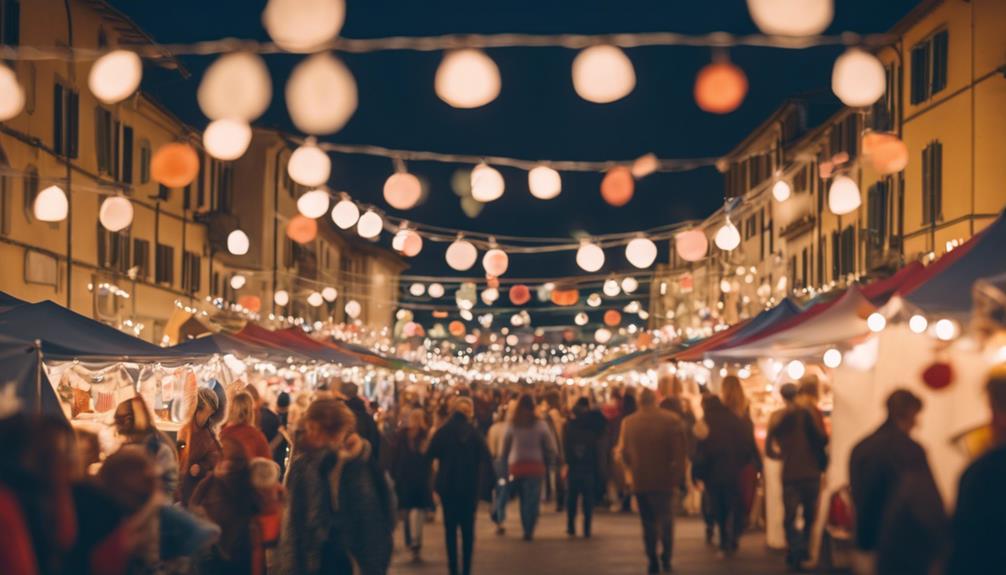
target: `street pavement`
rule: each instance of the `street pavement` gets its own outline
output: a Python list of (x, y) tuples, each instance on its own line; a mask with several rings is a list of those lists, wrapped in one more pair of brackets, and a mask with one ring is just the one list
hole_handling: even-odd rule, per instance
[[(603, 512), (595, 513), (592, 539), (570, 538), (565, 534), (565, 515), (558, 514), (544, 506), (534, 542), (522, 541), (519, 523), (519, 510), (512, 504), (508, 510), (507, 535), (497, 536), (484, 506), (480, 511), (477, 520), (473, 575), (533, 575), (590, 574), (633, 575), (645, 574), (647, 565), (644, 555), (638, 515)], [(763, 533), (755, 531), (744, 534), (737, 556), (727, 559), (717, 559), (716, 549), (706, 546), (702, 521), (696, 518), (678, 518), (676, 525), (673, 572), (688, 575), (771, 575), (787, 573), (782, 553), (767, 550)], [(442, 523), (439, 518), (433, 523), (427, 523), (424, 530), (423, 563), (412, 563), (411, 554), (403, 546), (401, 528), (396, 531), (396, 552), (391, 571), (392, 575), (445, 575), (447, 571)]]

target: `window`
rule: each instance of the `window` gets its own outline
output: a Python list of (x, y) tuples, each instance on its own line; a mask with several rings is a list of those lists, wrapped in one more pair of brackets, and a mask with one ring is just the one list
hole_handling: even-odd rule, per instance
[(34, 62), (24, 62), (24, 76), (23, 87), (25, 91), (25, 112), (30, 115), (34, 113), (36, 108), (37, 69)]
[(809, 283), (809, 269), (808, 271), (809, 258), (808, 249), (804, 247), (801, 253), (801, 287), (806, 287)]
[(225, 163), (214, 160), (211, 163), (211, 210), (226, 213), (231, 212), (233, 197), (233, 165), (229, 163)]
[(53, 149), (59, 155), (74, 159), (78, 158), (79, 128), (79, 93), (57, 82), (54, 85), (54, 130)]
[(882, 249), (887, 236), (888, 223), (887, 218), (889, 195), (889, 181), (882, 181), (871, 187), (868, 192), (867, 230), (868, 234), (867, 242), (871, 249)]
[(158, 243), (156, 247), (155, 262), (155, 282), (169, 285), (173, 284), (174, 260), (174, 247)]
[(0, 11), (0, 38), (0, 44), (11, 46), (18, 46), (20, 37), (20, 0), (2, 0), (2, 11)]
[(839, 251), (839, 277), (856, 272), (855, 237), (855, 228), (851, 225), (842, 230)]
[(150, 270), (150, 241), (134, 237), (133, 242), (133, 265), (137, 270), (137, 279), (145, 280), (149, 278)]
[(26, 283), (30, 283), (39, 284), (57, 287), (59, 283), (59, 267), (57, 259), (50, 255), (30, 249), (25, 251), (25, 265), (24, 278)]
[[(199, 163), (199, 170), (197, 178), (198, 179), (197, 186), (197, 202), (196, 209), (198, 210), (203, 208), (205, 204), (205, 159), (204, 155), (201, 151), (198, 153)], [(284, 169), (283, 171), (287, 178), (288, 177), (287, 170)]]
[(95, 108), (95, 147), (97, 158), (97, 166), (99, 173), (109, 174), (113, 173), (112, 166), (113, 158), (115, 154), (114, 145), (112, 112), (100, 106)]
[(922, 224), (934, 224), (942, 219), (942, 143), (933, 140), (922, 152)]
[(929, 99), (935, 94), (943, 90), (947, 84), (948, 52), (948, 33), (945, 29), (914, 45), (911, 52), (911, 104), (919, 104)]
[(144, 139), (140, 141), (139, 150), (139, 161), (140, 184), (147, 184), (150, 180), (150, 165), (152, 154), (149, 140)]
[(35, 166), (30, 165), (24, 170), (23, 181), (23, 200), (25, 217), (28, 222), (34, 221), (34, 202), (40, 190), (39, 177), (38, 172)]
[(752, 214), (745, 222), (744, 239), (747, 240), (753, 238), (757, 233), (757, 223), (756, 216)]
[(790, 275), (789, 279), (789, 283), (791, 291), (795, 291), (799, 287), (797, 281), (797, 260), (795, 254), (790, 257), (789, 269)]
[(871, 128), (876, 131), (889, 131), (894, 128), (894, 124), (896, 111), (897, 93), (899, 85), (897, 81), (897, 70), (893, 65), (885, 66), (885, 90), (883, 95), (878, 101), (873, 104), (871, 112)]
[(132, 184), (133, 180), (133, 154), (134, 132), (132, 127), (123, 124), (122, 129), (122, 152), (120, 176), (120, 181), (127, 184)]
[(832, 155), (844, 152), (848, 154), (850, 160), (854, 159), (857, 154), (859, 134), (858, 118), (858, 114), (850, 114), (838, 124), (832, 127), (830, 138), (830, 151)]
[(182, 290), (193, 293), (200, 291), (201, 286), (201, 257), (192, 252), (186, 251), (183, 252), (182, 273)]
[(827, 250), (827, 236), (821, 236), (820, 240), (821, 244), (818, 253), (817, 276), (817, 281), (818, 285), (823, 285), (825, 282), (825, 261)]
[(113, 117), (112, 112), (100, 106), (95, 108), (95, 144), (97, 159), (97, 165), (99, 173), (107, 174), (124, 183), (131, 184), (133, 180), (133, 155), (134, 133), (133, 128), (117, 121)]
[(132, 265), (131, 253), (131, 242), (129, 231), (110, 232), (99, 223), (97, 226), (98, 262), (99, 267), (122, 273), (127, 273)]

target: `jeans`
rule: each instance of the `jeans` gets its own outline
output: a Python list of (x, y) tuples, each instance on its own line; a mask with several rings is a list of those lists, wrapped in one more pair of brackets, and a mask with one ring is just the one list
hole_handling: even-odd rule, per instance
[(577, 473), (573, 472), (568, 475), (566, 496), (567, 530), (568, 534), (575, 534), (575, 523), (578, 501), (582, 499), (583, 511), (583, 535), (590, 538), (593, 509), (595, 504), (595, 493), (596, 479), (593, 473)]
[(743, 529), (745, 522), (744, 502), (739, 484), (727, 484), (725, 485), (707, 485), (711, 506), (720, 534), (720, 549), (726, 552), (731, 552), (737, 550), (739, 537)]
[(663, 565), (669, 565), (673, 550), (673, 542), (674, 520), (672, 509), (674, 500), (674, 492), (650, 492), (636, 494), (640, 517), (643, 529), (643, 536), (646, 553), (651, 565), (656, 565), (658, 557), (658, 540), (662, 550), (660, 560)]
[[(816, 516), (820, 487), (820, 478), (814, 478), (783, 482), (784, 524), (788, 549), (788, 560), (792, 563), (797, 563), (807, 558), (808, 554), (807, 549)], [(798, 510), (802, 505), (803, 511), (803, 531), (796, 529), (796, 521)]]
[(496, 465), (496, 481), (493, 488), (492, 508), (491, 515), (494, 523), (501, 525), (505, 523), (506, 514), (506, 510), (510, 495), (508, 481), (508, 474), (505, 463)]
[[(476, 507), (475, 501), (464, 501), (442, 500), (449, 575), (470, 575), (475, 534), (474, 530)], [(457, 543), (458, 531), (460, 531), (462, 546), (462, 553), (460, 571), (459, 567)]]
[(520, 498), (520, 510), (521, 520), (524, 536), (528, 538), (533, 536), (540, 510), (540, 502), (543, 477), (523, 477), (516, 480), (514, 483), (517, 487)]
[(418, 551), (422, 548), (423, 536), (423, 530), (426, 519), (426, 509), (406, 509), (402, 511), (404, 541), (406, 546), (413, 551)]

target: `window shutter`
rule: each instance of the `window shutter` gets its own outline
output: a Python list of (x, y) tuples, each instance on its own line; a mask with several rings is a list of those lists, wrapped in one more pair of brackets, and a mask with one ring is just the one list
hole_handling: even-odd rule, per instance
[(132, 184), (133, 180), (133, 152), (134, 132), (132, 127), (123, 125), (122, 150), (122, 158), (121, 181), (128, 184)]
[(109, 163), (108, 160), (107, 135), (107, 111), (100, 107), (95, 107), (95, 141), (97, 165), (99, 172), (107, 172)]
[(948, 62), (948, 32), (945, 30), (936, 34), (932, 39), (933, 51), (932, 78), (932, 93), (937, 93), (944, 89), (947, 84)]
[(931, 172), (930, 163), (931, 147), (928, 146), (922, 150), (922, 168), (921, 166), (922, 183), (921, 187), (922, 193), (922, 224), (928, 224), (932, 222), (931, 189), (931, 184), (930, 180)]
[(67, 155), (71, 158), (78, 159), (79, 143), (79, 94), (74, 90), (67, 91), (68, 99), (67, 130), (68, 150)]
[(20, 27), (20, 0), (8, 0), (4, 2), (3, 21), (3, 44), (10, 46), (15, 46), (19, 45)]
[(65, 155), (63, 134), (64, 126), (64, 108), (63, 104), (64, 100), (63, 87), (58, 82), (54, 84), (53, 100), (54, 104), (53, 111), (53, 147), (57, 154), (61, 155)]
[(930, 160), (933, 170), (931, 181), (933, 212), (933, 221), (941, 221), (943, 217), (942, 210), (942, 144), (939, 142), (933, 142), (932, 156)]

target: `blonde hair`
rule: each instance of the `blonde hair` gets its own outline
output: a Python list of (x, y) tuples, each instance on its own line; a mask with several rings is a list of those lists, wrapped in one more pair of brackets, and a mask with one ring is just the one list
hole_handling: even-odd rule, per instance
[(228, 414), (227, 425), (238, 425), (242, 424), (255, 425), (255, 401), (249, 393), (243, 391), (236, 394), (232, 400)]
[(729, 410), (742, 419), (747, 417), (748, 405), (748, 401), (739, 379), (735, 376), (729, 375), (724, 378), (722, 382), (721, 395), (722, 402)]

